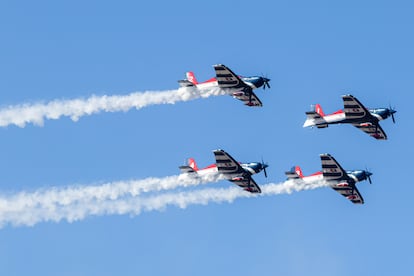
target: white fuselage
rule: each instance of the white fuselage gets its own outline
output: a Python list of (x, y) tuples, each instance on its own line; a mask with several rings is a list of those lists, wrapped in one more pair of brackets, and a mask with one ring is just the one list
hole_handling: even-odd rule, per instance
[[(240, 88), (224, 88), (220, 87), (216, 79), (214, 78), (212, 79), (202, 83), (198, 83), (197, 82), (196, 87), (201, 90), (215, 88), (219, 88), (223, 90), (228, 94), (230, 94), (234, 93), (238, 91), (242, 91), (244, 89)], [(256, 87), (251, 83), (243, 81), (243, 83), (249, 86), (253, 89), (256, 89)]]
[[(201, 176), (211, 174), (217, 174), (218, 172), (217, 166), (214, 164), (202, 169), (198, 169), (197, 174)], [(258, 173), (250, 166), (256, 164), (254, 163), (240, 163), (240, 165), (244, 170), (248, 172), (252, 175)], [(235, 176), (239, 175), (241, 174), (235, 174)]]
[[(321, 118), (315, 119), (308, 118), (305, 122), (303, 126), (304, 127), (308, 127), (320, 125), (335, 124), (339, 124), (345, 121), (346, 120), (346, 116), (344, 112), (336, 112), (325, 116)], [(382, 117), (377, 114), (373, 113), (369, 113), (373, 116), (376, 117), (379, 121), (384, 119)]]
[[(324, 180), (323, 174), (322, 172), (318, 172), (311, 175), (302, 177), (302, 180), (307, 183), (311, 183), (320, 181)], [(347, 172), (347, 175), (356, 183), (361, 181), (351, 172)], [(330, 181), (330, 182), (333, 186), (337, 185), (341, 185), (343, 183), (347, 183), (343, 181), (334, 180), (336, 181)]]
[(316, 173), (308, 176), (304, 176), (302, 179), (304, 182), (309, 183), (318, 182), (316, 181), (321, 181), (325, 178), (323, 178), (323, 174), (320, 172), (318, 172)]
[(306, 127), (320, 125), (326, 124), (339, 123), (345, 120), (346, 118), (345, 113), (333, 113), (335, 114), (325, 115), (324, 117), (317, 119), (307, 119), (304, 124), (303, 127)]

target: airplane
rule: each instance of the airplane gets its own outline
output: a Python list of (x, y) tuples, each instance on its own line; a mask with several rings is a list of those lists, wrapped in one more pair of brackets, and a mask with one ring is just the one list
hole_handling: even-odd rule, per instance
[(261, 107), (263, 105), (259, 98), (254, 94), (253, 90), (261, 87), (266, 88), (270, 88), (269, 83), (270, 79), (261, 76), (241, 77), (232, 72), (229, 68), (222, 64), (214, 65), (216, 76), (204, 82), (199, 83), (195, 77), (194, 72), (186, 72), (186, 79), (178, 81), (181, 88), (182, 87), (196, 87), (200, 89), (205, 89), (218, 87), (225, 90), (236, 99), (243, 101), (245, 105), (253, 107), (254, 106)]
[(266, 168), (269, 166), (263, 162), (240, 163), (235, 160), (230, 154), (221, 149), (213, 150), (214, 156), (215, 154), (216, 163), (208, 166), (202, 169), (199, 169), (194, 159), (189, 157), (188, 161), (188, 165), (180, 166), (179, 168), (183, 174), (198, 175), (204, 175), (214, 173), (220, 173), (226, 177), (229, 181), (234, 183), (242, 188), (247, 191), (253, 193), (261, 193), (261, 189), (256, 183), (251, 176), (262, 171), (263, 170), (266, 178), (267, 176)]
[(339, 110), (331, 114), (327, 114), (325, 115), (320, 105), (316, 104), (313, 111), (306, 112), (307, 119), (302, 127), (310, 127), (325, 128), (332, 124), (339, 124), (348, 123), (360, 129), (377, 140), (386, 140), (387, 136), (379, 124), (379, 121), (387, 119), (388, 117), (392, 117), (392, 121), (395, 123), (394, 115), (397, 111), (390, 107), (388, 108), (378, 108), (369, 110), (361, 104), (361, 102), (355, 97), (351, 95), (343, 95), (342, 97), (344, 105), (344, 110)]
[(367, 170), (357, 170), (345, 171), (334, 158), (329, 154), (322, 154), (320, 155), (322, 166), (322, 171), (308, 176), (304, 176), (300, 167), (299, 166), (295, 166), (289, 171), (285, 173), (289, 180), (298, 180), (307, 183), (324, 180), (328, 182), (333, 189), (355, 204), (364, 204), (364, 200), (356, 187), (356, 183), (361, 181), (368, 180), (370, 184), (372, 184), (371, 177), (372, 173)]

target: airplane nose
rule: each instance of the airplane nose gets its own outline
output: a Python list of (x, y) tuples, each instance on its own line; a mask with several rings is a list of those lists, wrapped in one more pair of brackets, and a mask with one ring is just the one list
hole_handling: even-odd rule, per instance
[(389, 108), (389, 114), (391, 115), (393, 123), (395, 123), (395, 119), (394, 115), (397, 111), (391, 108)]
[(366, 170), (367, 171), (364, 171), (366, 179), (368, 179), (369, 183), (372, 184), (371, 176), (374, 175), (372, 173)]
[(265, 163), (264, 162), (262, 159), (261, 168), (264, 172), (265, 177), (267, 178), (267, 173), (266, 169), (269, 165)]
[(262, 77), (263, 83), (263, 89), (267, 88), (266, 87), (270, 89), (270, 84), (269, 86), (270, 79), (265, 77)]

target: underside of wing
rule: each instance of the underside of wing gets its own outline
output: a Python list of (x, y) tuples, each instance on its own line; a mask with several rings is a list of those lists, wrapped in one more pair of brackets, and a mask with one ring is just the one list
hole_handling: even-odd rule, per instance
[(252, 88), (246, 89), (244, 90), (248, 90), (246, 92), (244, 91), (236, 92), (232, 94), (233, 97), (244, 102), (245, 105), (250, 106), (255, 106), (259, 107), (263, 106), (262, 102), (260, 100), (254, 93), (251, 89)]
[(365, 119), (369, 122), (372, 117), (370, 113), (362, 104), (358, 99), (351, 95), (344, 95), (343, 97), (342, 95), (344, 106), (344, 111), (346, 119), (353, 120), (361, 120)]
[(369, 122), (365, 122), (367, 123), (362, 123), (354, 124), (352, 125), (363, 131), (374, 138), (378, 140), (387, 140), (387, 137), (385, 133), (381, 127), (378, 122), (373, 123)]
[(232, 179), (229, 180), (245, 190), (252, 193), (261, 193), (261, 189), (260, 188), (250, 175), (246, 175), (245, 177), (241, 177)]
[(328, 181), (337, 180), (348, 180), (349, 178), (347, 174), (344, 170), (335, 159), (334, 157), (333, 157), (329, 154), (322, 154), (320, 155), (322, 166), (322, 171), (324, 179)]
[(246, 86), (242, 80), (227, 67), (225, 65), (219, 64), (218, 65), (214, 65), (214, 68), (216, 73), (216, 77), (219, 87), (224, 88), (241, 88)]
[(365, 202), (364, 201), (361, 195), (355, 186), (340, 186), (340, 184), (338, 185), (332, 185), (332, 188), (336, 191), (355, 204), (362, 204)]
[(224, 150), (218, 149), (220, 150), (215, 150), (214, 153), (216, 161), (217, 168), (219, 173), (226, 175), (234, 175), (241, 174), (245, 172), (238, 162), (226, 152)]

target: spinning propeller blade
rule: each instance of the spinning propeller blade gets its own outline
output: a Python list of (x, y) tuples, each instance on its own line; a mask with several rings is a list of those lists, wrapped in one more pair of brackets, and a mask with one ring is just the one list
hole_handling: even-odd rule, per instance
[(396, 110), (392, 108), (391, 109), (391, 104), (389, 107), (389, 111), (391, 115), (393, 123), (395, 124), (395, 120), (394, 113), (396, 113)]
[(264, 173), (264, 174), (267, 179), (267, 174), (266, 167), (267, 167), (269, 166), (265, 163), (264, 162), (262, 157), (262, 166)]
[(368, 180), (371, 185), (372, 183), (371, 176), (372, 174), (366, 167), (365, 174), (365, 175)]
[(266, 87), (270, 89), (270, 87), (269, 83), (270, 79), (265, 77), (262, 77), (264, 84), (263, 83), (263, 88), (265, 91)]

